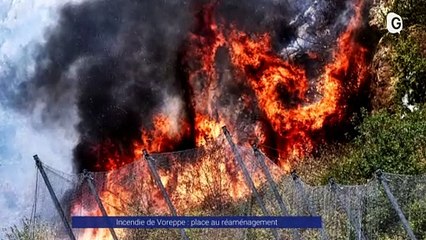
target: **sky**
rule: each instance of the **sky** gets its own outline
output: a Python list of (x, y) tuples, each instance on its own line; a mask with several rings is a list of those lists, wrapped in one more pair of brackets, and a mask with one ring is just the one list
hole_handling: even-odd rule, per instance
[(58, 11), (62, 5), (82, 0), (59, 1), (55, 0), (0, 0), (0, 220), (0, 239), (2, 239), (3, 229), (20, 222), (23, 217), (29, 216), (33, 202), (35, 185), (36, 169), (32, 156), (37, 153), (42, 161), (55, 168), (68, 173), (73, 171), (71, 162), (72, 150), (78, 138), (73, 126), (79, 119), (70, 119), (66, 124), (61, 126), (45, 124), (42, 120), (41, 115), (42, 103), (37, 104), (32, 111), (24, 113), (15, 110), (8, 105), (7, 93), (15, 92), (18, 84), (31, 78), (34, 71), (34, 55), (46, 39), (48, 29), (54, 27), (58, 19)]

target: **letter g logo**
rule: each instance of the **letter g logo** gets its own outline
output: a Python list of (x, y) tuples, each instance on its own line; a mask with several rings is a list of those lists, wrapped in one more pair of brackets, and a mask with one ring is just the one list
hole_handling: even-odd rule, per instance
[(403, 28), (403, 24), (402, 17), (399, 15), (393, 12), (389, 12), (387, 16), (386, 23), (388, 31), (393, 34), (396, 33), (400, 33)]

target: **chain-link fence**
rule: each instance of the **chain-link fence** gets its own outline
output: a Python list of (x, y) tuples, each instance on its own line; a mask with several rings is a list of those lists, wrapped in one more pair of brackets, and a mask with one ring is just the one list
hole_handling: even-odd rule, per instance
[[(386, 183), (417, 239), (426, 239), (426, 175), (410, 176), (383, 173), (380, 178), (374, 177), (364, 185), (346, 186), (331, 182), (324, 186), (310, 186), (296, 175), (286, 175), (262, 153), (258, 154), (249, 146), (238, 146), (234, 152), (224, 137), (203, 148), (170, 153), (150, 154), (132, 163), (113, 171), (70, 175), (43, 165), (46, 174), (66, 216), (84, 216), (103, 216), (95, 197), (88, 184), (88, 178), (92, 183), (108, 216), (157, 215), (169, 215), (175, 210), (177, 215), (196, 216), (227, 216), (231, 215), (244, 216), (280, 215), (305, 216), (321, 216), (323, 221), (323, 229), (279, 229), (278, 234), (280, 239), (409, 239), (401, 220), (384, 189), (382, 182)], [(35, 206), (32, 218), (34, 228), (43, 228), (47, 239), (67, 239), (67, 233), (60, 216), (56, 210), (42, 177), (38, 176), (37, 181)], [(274, 232), (270, 229), (186, 229), (185, 234), (190, 239), (274, 239)], [(181, 239), (182, 233), (177, 229), (114, 229), (119, 239)], [(109, 229), (72, 229), (77, 239), (113, 239)], [(239, 154), (255, 188), (251, 188), (238, 163), (234, 158)], [(161, 190), (148, 164), (150, 158), (167, 196)], [(171, 206), (167, 204), (166, 197), (170, 198)], [(267, 172), (262, 167), (262, 160), (265, 164)], [(261, 200), (255, 198), (254, 190)]]

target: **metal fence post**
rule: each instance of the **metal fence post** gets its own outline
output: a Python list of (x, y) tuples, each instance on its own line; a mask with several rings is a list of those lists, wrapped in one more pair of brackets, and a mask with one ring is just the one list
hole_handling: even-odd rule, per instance
[[(148, 164), (148, 166), (156, 184), (159, 188), (168, 206), (170, 211), (173, 216), (177, 216), (177, 212), (165, 188), (158, 173), (154, 164), (155, 161), (152, 156), (150, 156), (146, 150), (143, 150), (143, 153), (146, 160)], [(182, 239), (189, 240), (189, 239), (186, 234), (185, 229), (181, 228), (180, 227), (180, 231)]]
[[(277, 201), (282, 213), (284, 216), (289, 215), (287, 208), (278, 190), (277, 185), (273, 179), (268, 167), (266, 164), (264, 156), (262, 152), (258, 149), (256, 145), (252, 145), (253, 150), (255, 155), (268, 182), (270, 186), (276, 200)], [(300, 239), (299, 232), (294, 229), (292, 229), (292, 231), (293, 239), (297, 239), (296, 240)]]
[(48, 178), (44, 170), (43, 165), (41, 161), (38, 156), (39, 155), (34, 155), (33, 157), (35, 161), (36, 165), (38, 169), (41, 174), (46, 186), (48, 189), (49, 193), (57, 211), (59, 214), (61, 218), (68, 235), (71, 240), (75, 240), (76, 239), (73, 232), (72, 231), (71, 227), (66, 218), (63, 210), (59, 202)]
[[(93, 176), (91, 172), (89, 172), (85, 169), (84, 171), (83, 169), (83, 178), (87, 181), (88, 185), (89, 188), (94, 197), (101, 212), (103, 217), (108, 217), (107, 213), (98, 194), (96, 189), (93, 183)], [(118, 240), (118, 238), (116, 234), (114, 229), (110, 227), (109, 230), (114, 240)]]
[[(351, 215), (349, 210), (344, 203), (345, 202), (341, 199), (340, 195), (338, 195), (337, 198), (337, 200), (340, 206), (345, 209), (346, 215), (348, 216), (350, 223), (355, 230), (357, 239), (363, 240), (366, 239), (366, 238), (363, 232), (362, 231), (361, 226), (357, 227), (357, 225), (355, 219), (353, 219), (352, 215)], [(338, 190), (339, 187), (337, 183), (336, 184), (333, 178), (330, 178), (329, 180), (329, 184), (331, 189), (335, 194), (339, 194)]]
[(403, 225), (404, 229), (406, 230), (407, 234), (411, 240), (417, 240), (409, 224), (396, 199), (392, 193), (387, 183), (387, 178), (386, 180), (383, 176), (383, 172), (381, 170), (377, 170), (376, 172), (376, 176), (379, 181), (383, 187), (384, 190), (392, 206), (396, 212)]
[[(303, 199), (302, 201), (305, 206), (308, 210), (311, 216), (312, 215), (313, 217), (314, 213), (314, 210), (313, 210), (311, 205), (307, 202), (307, 199), (305, 191), (303, 186), (299, 177), (295, 171), (294, 171), (290, 173), (292, 177), (297, 189), (300, 191), (302, 196), (300, 197)], [(321, 238), (327, 240), (328, 238), (326, 233), (324, 230), (324, 223), (323, 226), (320, 230), (321, 234)]]
[[(264, 215), (269, 215), (268, 211), (265, 206), (255, 186), (253, 181), (239, 152), (237, 148), (233, 142), (230, 134), (225, 125), (222, 129), (227, 140), (231, 147), (231, 149), (234, 154), (235, 158), (243, 173), (244, 178), (246, 183), (252, 192)], [(272, 232), (276, 240), (280, 238), (276, 229), (271, 229)]]

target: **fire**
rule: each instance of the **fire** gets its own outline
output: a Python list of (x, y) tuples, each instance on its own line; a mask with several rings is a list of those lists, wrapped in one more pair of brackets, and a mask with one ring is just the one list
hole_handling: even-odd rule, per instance
[[(272, 141), (278, 153), (277, 166), (269, 163), (273, 176), (277, 179), (291, 169), (291, 163), (313, 150), (317, 142), (313, 136), (324, 128), (325, 124), (339, 123), (344, 116), (346, 109), (345, 100), (348, 94), (357, 91), (367, 77), (366, 56), (367, 50), (353, 40), (361, 22), (361, 13), (363, 6), (362, 1), (355, 5), (355, 12), (346, 29), (336, 41), (336, 45), (329, 62), (325, 64), (313, 87), (304, 67), (280, 56), (272, 48), (272, 38), (269, 33), (248, 33), (238, 30), (236, 25), (217, 21), (214, 14), (215, 4), (207, 4), (200, 13), (198, 25), (188, 37), (187, 50), (183, 60), (188, 72), (188, 84), (192, 102), (186, 103), (192, 106), (194, 112), (192, 126), (185, 115), (163, 110), (152, 118), (152, 129), (141, 129), (141, 140), (134, 143), (134, 153), (132, 159), (124, 158), (118, 154), (112, 154), (108, 156), (109, 169), (117, 169), (124, 163), (136, 164), (137, 168), (132, 171), (135, 185), (127, 186), (129, 172), (112, 171), (106, 175), (100, 194), (109, 215), (117, 215), (130, 214), (121, 210), (120, 206), (128, 205), (134, 199), (138, 199), (137, 208), (145, 213), (169, 213), (166, 205), (150, 174), (142, 153), (143, 149), (153, 152), (173, 151), (176, 145), (186, 137), (191, 137), (191, 127), (197, 153), (191, 160), (179, 155), (173, 157), (160, 155), (155, 158), (160, 162), (158, 169), (162, 181), (179, 213), (183, 215), (188, 209), (204, 205), (208, 197), (216, 197), (235, 201), (244, 197), (250, 193), (236, 164), (232, 159), (233, 154), (228, 145), (222, 138), (222, 126), (226, 125), (234, 136), (234, 140), (240, 145), (246, 143), (247, 136), (255, 140), (261, 147)], [(241, 93), (237, 109), (225, 109), (220, 102), (224, 97), (221, 77), (250, 91)], [(228, 71), (218, 71), (217, 56), (221, 51), (227, 54), (229, 61)], [(79, 214), (83, 208), (86, 215), (101, 215), (96, 206), (89, 210), (78, 204), (73, 204), (73, 214)], [(85, 239), (104, 238), (110, 234), (104, 230), (85, 232)], [(259, 186), (265, 182), (259, 169), (252, 166), (255, 185)], [(252, 121), (239, 125), (240, 112), (246, 112), (257, 117)], [(253, 159), (248, 150), (241, 153), (249, 165)], [(315, 60), (319, 57), (311, 51), (308, 55)], [(250, 134), (240, 129), (251, 129)]]
[[(248, 34), (237, 29), (234, 25), (218, 24), (213, 18), (214, 5), (208, 5), (204, 10), (207, 17), (203, 19), (205, 27), (198, 36), (191, 35), (190, 40), (193, 47), (187, 56), (200, 60), (201, 66), (191, 74), (190, 82), (195, 89), (200, 82), (207, 85), (200, 94), (195, 94), (195, 109), (208, 114), (196, 119), (196, 128), (204, 132), (204, 136), (217, 136), (218, 128), (205, 128), (206, 122), (225, 123), (232, 125), (236, 123), (223, 120), (224, 110), (219, 108), (213, 97), (221, 94), (220, 90), (209, 87), (220, 85), (214, 59), (220, 48), (227, 48), (230, 59), (234, 81), (243, 81), (254, 93), (254, 100), (249, 103), (256, 104), (258, 109), (262, 111), (268, 122), (272, 127), (276, 138), (275, 143), (279, 151), (278, 165), (288, 168), (288, 161), (302, 157), (308, 152), (313, 150), (315, 143), (311, 137), (316, 131), (320, 131), (326, 123), (338, 122), (342, 120), (345, 109), (344, 98), (348, 92), (343, 88), (353, 88), (354, 93), (361, 86), (367, 75), (366, 60), (366, 49), (354, 41), (355, 35), (361, 21), (362, 2), (356, 4), (354, 16), (348, 24), (346, 31), (337, 39), (337, 45), (332, 55), (332, 61), (326, 65), (315, 87), (315, 91), (318, 96), (313, 100), (307, 96), (310, 94), (309, 81), (304, 69), (289, 60), (285, 60), (272, 50), (272, 39), (268, 33), (254, 34)], [(259, 132), (260, 128), (255, 124), (253, 131), (254, 138), (260, 134), (264, 138), (258, 139), (262, 145), (266, 140), (267, 134)], [(194, 83), (194, 77), (198, 80)]]
[[(162, 182), (168, 191), (171, 199), (179, 214), (184, 214), (196, 207), (200, 207), (218, 211), (222, 208), (222, 204), (232, 201), (237, 201), (250, 194), (250, 190), (246, 187), (242, 173), (239, 171), (235, 161), (231, 161), (233, 153), (225, 139), (220, 137), (201, 148), (197, 149), (195, 153), (191, 151), (174, 154), (154, 154), (153, 157), (158, 161), (158, 165), (167, 165), (168, 168), (157, 168)], [(141, 159), (119, 169), (105, 173), (95, 174), (95, 180), (99, 195), (109, 216), (118, 216), (148, 214), (169, 214), (169, 210), (162, 195), (149, 172), (146, 160)], [(101, 213), (88, 189), (80, 189), (84, 193), (75, 202), (71, 211), (73, 216), (101, 216)], [(241, 147), (240, 152), (246, 163), (256, 187), (260, 187), (265, 180), (257, 165), (251, 148)], [(110, 239), (109, 229), (89, 229), (84, 231), (82, 239)], [(267, 163), (273, 176), (277, 181), (284, 172), (269, 160)], [(125, 238), (125, 232), (120, 229), (115, 229), (121, 238)], [(190, 161), (195, 157), (196, 161)]]
[(197, 146), (206, 146), (209, 140), (218, 138), (222, 133), (221, 127), (224, 125), (222, 121), (218, 122), (214, 120), (212, 120), (208, 117), (206, 116), (200, 115), (196, 117), (197, 126), (196, 136), (196, 140)]
[(154, 117), (153, 122), (153, 131), (149, 131), (145, 129), (142, 130), (142, 142), (135, 145), (135, 154), (137, 158), (141, 157), (141, 149), (144, 148), (150, 152), (159, 152), (167, 150), (172, 150), (175, 144), (181, 140), (184, 136), (187, 131), (188, 125), (180, 118), (177, 123), (173, 121), (165, 115), (159, 114)]

